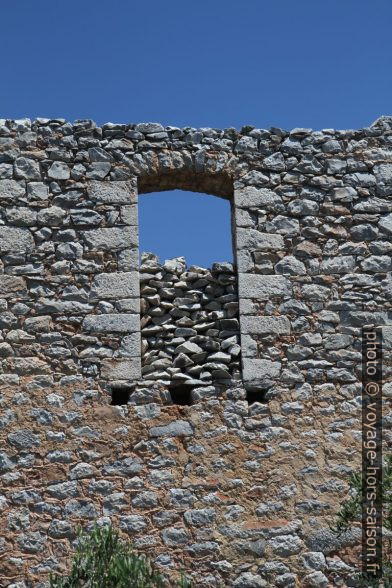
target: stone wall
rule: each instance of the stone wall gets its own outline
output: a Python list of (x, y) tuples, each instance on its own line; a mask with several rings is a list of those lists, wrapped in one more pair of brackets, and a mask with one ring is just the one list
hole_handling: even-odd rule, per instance
[(193, 397), (198, 394), (208, 395), (208, 390), (196, 391), (195, 388), (212, 384), (229, 387), (234, 381), (240, 382), (240, 357), (237, 284), (235, 272), (232, 263), (215, 263), (211, 270), (195, 266), (186, 268), (185, 258), (171, 259), (160, 265), (156, 256), (152, 254), (143, 254), (140, 268), (141, 294), (142, 373), (145, 384), (160, 383), (165, 386), (184, 390), (184, 386), (191, 388)]
[[(2, 387), (0, 401), (0, 523), (5, 532), (0, 547), (0, 576), (2, 585), (43, 586), (49, 570), (63, 567), (70, 552), (76, 526), (112, 520), (142, 550), (148, 552), (169, 578), (183, 566), (198, 586), (307, 586), (348, 585), (357, 561), (359, 532), (354, 531), (337, 540), (327, 528), (346, 493), (348, 474), (360, 466), (361, 328), (366, 325), (381, 326), (384, 339), (385, 445), (390, 451), (392, 311), (391, 245), (392, 223), (392, 118), (382, 117), (367, 129), (345, 131), (298, 129), (180, 129), (152, 123), (96, 126), (92, 121), (36, 120), (0, 121), (0, 382)], [(231, 377), (220, 387), (207, 377), (193, 385), (193, 406), (170, 404), (169, 392), (174, 380), (149, 378), (145, 368), (148, 354), (140, 332), (140, 283), (151, 286), (153, 278), (139, 271), (137, 212), (138, 193), (176, 188), (204, 192), (231, 200), (235, 270), (238, 289), (241, 371), (236, 360), (226, 364)], [(112, 390), (120, 387), (131, 390), (127, 406), (110, 406)], [(205, 345), (225, 344), (220, 326)], [(145, 303), (142, 297), (142, 326), (150, 309)], [(160, 351), (172, 361), (170, 344)], [(190, 375), (189, 365), (173, 374)]]

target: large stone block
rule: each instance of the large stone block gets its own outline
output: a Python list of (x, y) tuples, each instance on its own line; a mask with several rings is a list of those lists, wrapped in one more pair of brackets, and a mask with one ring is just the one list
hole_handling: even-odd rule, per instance
[(255, 358), (256, 359), (247, 358), (243, 358), (243, 381), (249, 384), (254, 383), (255, 385), (265, 383), (269, 385), (272, 383), (272, 380), (279, 378), (281, 367), (281, 363), (268, 360)]
[(34, 247), (34, 240), (29, 230), (20, 228), (4, 226), (0, 226), (0, 253), (13, 252), (13, 253), (18, 252), (31, 251)]
[(262, 251), (273, 251), (284, 250), (284, 240), (282, 236), (278, 234), (261, 232), (255, 229), (243, 228), (237, 228), (236, 235), (236, 245), (238, 249), (256, 249)]
[(13, 276), (1, 274), (0, 277), (0, 298), (14, 297), (16, 292), (22, 291), (26, 291), (26, 284), (24, 279), (20, 277)]
[(92, 286), (91, 299), (109, 299), (130, 298), (139, 296), (139, 276), (138, 272), (135, 271), (131, 272), (102, 273), (96, 276)]
[(250, 207), (270, 207), (282, 202), (282, 198), (271, 190), (266, 188), (258, 188), (251, 186), (234, 190), (234, 198), (235, 206), (243, 208)]
[(286, 277), (278, 275), (267, 275), (247, 274), (239, 273), (239, 298), (254, 298), (258, 300), (265, 300), (271, 297), (278, 297), (291, 296), (292, 288), (290, 281)]
[(91, 200), (98, 203), (111, 204), (129, 204), (137, 202), (137, 192), (136, 185), (131, 181), (90, 181), (88, 187), (88, 195)]
[(0, 200), (5, 199), (9, 201), (14, 201), (21, 197), (25, 195), (25, 188), (18, 182), (14, 180), (8, 179), (0, 180)]
[(135, 357), (121, 360), (111, 359), (106, 359), (102, 361), (101, 368), (101, 378), (108, 380), (132, 380), (141, 378), (141, 364), (140, 357)]
[(110, 250), (115, 251), (138, 246), (138, 232), (136, 226), (130, 226), (128, 227), (115, 227), (95, 229), (88, 231), (82, 232), (83, 238), (89, 248), (96, 250)]
[(248, 334), (258, 334), (263, 335), (267, 334), (284, 335), (290, 334), (290, 322), (288, 318), (284, 316), (241, 316), (241, 332)]
[(82, 327), (86, 331), (100, 333), (125, 333), (138, 332), (140, 328), (140, 320), (139, 315), (135, 314), (104, 314), (87, 316), (83, 321)]

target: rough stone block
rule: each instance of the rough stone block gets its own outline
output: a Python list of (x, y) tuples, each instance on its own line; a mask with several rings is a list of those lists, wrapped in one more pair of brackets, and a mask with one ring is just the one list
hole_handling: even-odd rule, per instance
[(13, 253), (18, 252), (31, 251), (34, 247), (34, 240), (29, 230), (26, 229), (4, 226), (0, 226), (0, 253), (13, 252)]
[(138, 232), (136, 226), (131, 226), (129, 227), (115, 227), (94, 229), (89, 231), (82, 232), (82, 236), (88, 247), (92, 249), (111, 250), (115, 251), (138, 246)]
[(88, 195), (91, 200), (98, 203), (111, 204), (129, 204), (137, 202), (137, 192), (136, 185), (131, 181), (112, 181), (108, 182), (100, 181), (90, 181), (88, 187)]
[(188, 421), (178, 420), (162, 426), (152, 427), (149, 431), (150, 437), (179, 436), (189, 436), (193, 435), (193, 431), (192, 427)]
[(8, 179), (0, 180), (0, 199), (5, 199), (10, 201), (14, 201), (21, 197), (25, 195), (25, 188), (18, 182), (14, 180)]
[(243, 378), (245, 382), (258, 382), (279, 377), (281, 369), (281, 363), (268, 360), (255, 358), (256, 359), (244, 358), (243, 361)]
[(236, 243), (238, 249), (255, 249), (263, 251), (273, 251), (284, 250), (284, 240), (282, 236), (274, 233), (264, 233), (255, 229), (243, 228), (238, 228), (236, 232)]
[(290, 332), (290, 322), (288, 318), (283, 316), (243, 316), (241, 319), (241, 332), (248, 334), (261, 334), (288, 335)]
[(122, 206), (120, 210), (120, 214), (121, 222), (125, 225), (130, 226), (134, 225), (138, 226), (138, 211), (136, 203), (135, 205)]
[(234, 201), (236, 207), (270, 207), (283, 201), (280, 196), (269, 189), (265, 188), (258, 188), (252, 186), (243, 188), (234, 191)]
[(113, 299), (139, 297), (139, 276), (138, 272), (134, 271), (132, 272), (126, 272), (104, 273), (97, 275), (92, 285), (91, 299)]
[(141, 376), (141, 365), (139, 356), (134, 358), (124, 359), (120, 360), (108, 359), (103, 360), (101, 366), (101, 378), (108, 380), (130, 380), (139, 379)]
[(125, 333), (138, 332), (140, 328), (140, 323), (139, 316), (135, 314), (109, 314), (91, 315), (86, 317), (83, 322), (83, 330), (98, 333)]
[(134, 248), (130, 249), (125, 249), (119, 252), (118, 257), (118, 271), (128, 271), (139, 270), (139, 252), (138, 248)]
[(292, 288), (290, 281), (286, 277), (278, 275), (265, 275), (247, 274), (239, 273), (239, 298), (254, 298), (258, 300), (265, 300), (271, 297), (276, 297), (291, 296)]
[(22, 291), (26, 291), (26, 284), (24, 279), (20, 277), (13, 276), (1, 274), (0, 277), (0, 297), (3, 298), (14, 297), (16, 292)]

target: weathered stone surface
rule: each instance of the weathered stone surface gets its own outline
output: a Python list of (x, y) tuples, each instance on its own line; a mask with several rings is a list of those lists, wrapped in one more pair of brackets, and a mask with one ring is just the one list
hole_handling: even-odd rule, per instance
[(21, 228), (17, 228), (5, 226), (0, 226), (0, 253), (16, 252), (18, 251), (22, 252), (31, 250), (34, 246), (34, 240), (29, 230)]
[(48, 171), (48, 176), (56, 180), (66, 180), (70, 178), (70, 171), (68, 166), (65, 162), (55, 161), (50, 167)]
[(248, 334), (266, 334), (270, 333), (274, 335), (286, 335), (290, 334), (290, 322), (287, 317), (265, 316), (259, 316), (255, 317), (251, 316), (243, 316), (241, 320), (241, 331)]
[(110, 380), (134, 380), (140, 378), (141, 372), (140, 357), (133, 357), (125, 360), (105, 359), (102, 361), (101, 368), (101, 374), (102, 378)]
[(138, 272), (126, 272), (106, 273), (100, 274), (96, 276), (92, 285), (91, 298), (104, 299), (118, 299), (122, 298), (135, 297), (139, 296), (139, 277)]
[(97, 250), (97, 249), (117, 251), (138, 245), (138, 235), (136, 227), (131, 226), (129, 227), (104, 228), (87, 231), (82, 233), (83, 238), (89, 248)]
[(32, 448), (40, 445), (39, 437), (32, 431), (25, 429), (21, 429), (8, 435), (8, 439), (9, 443), (19, 449), (27, 451)]
[(279, 376), (281, 369), (281, 363), (263, 359), (255, 359), (243, 358), (243, 376), (245, 381), (248, 382), (277, 378)]
[(251, 186), (244, 188), (238, 189), (234, 191), (234, 201), (236, 206), (245, 208), (250, 207), (259, 207), (263, 208), (265, 206), (270, 207), (282, 202), (282, 198), (271, 190), (264, 188), (256, 188)]
[(284, 250), (284, 238), (280, 235), (269, 233), (265, 233), (252, 229), (238, 228), (236, 241), (238, 249), (256, 249), (262, 251), (271, 251)]
[(14, 296), (18, 292), (22, 292), (26, 291), (26, 283), (24, 278), (13, 276), (6, 275), (2, 274), (4, 275), (0, 275), (0, 297), (6, 298)]
[(239, 294), (240, 298), (255, 298), (259, 300), (269, 299), (271, 297), (282, 297), (291, 295), (291, 283), (286, 277), (275, 275), (271, 276), (248, 274), (239, 274)]
[(180, 420), (168, 424), (163, 426), (155, 427), (151, 428), (149, 432), (151, 437), (180, 436), (186, 436), (193, 435), (193, 430), (189, 422)]
[(130, 204), (136, 202), (137, 198), (137, 193), (136, 189), (131, 182), (127, 181), (104, 182), (98, 181), (90, 181), (88, 188), (88, 197), (94, 202), (106, 204)]
[(7, 200), (13, 202), (25, 195), (25, 189), (21, 182), (9, 179), (0, 179), (0, 200)]
[(140, 329), (139, 318), (136, 314), (115, 314), (107, 313), (109, 314), (93, 315), (87, 316), (83, 322), (83, 330), (98, 333), (129, 333), (136, 332)]

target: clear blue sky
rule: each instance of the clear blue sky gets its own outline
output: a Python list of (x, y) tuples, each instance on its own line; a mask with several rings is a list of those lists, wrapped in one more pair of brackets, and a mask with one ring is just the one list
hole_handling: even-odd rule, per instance
[[(13, 0), (0, 3), (1, 53), (0, 118), (36, 117), (93, 118), (97, 123), (158, 121), (165, 125), (187, 126), (240, 127), (245, 124), (261, 127), (278, 126), (288, 129), (298, 126), (315, 128), (357, 128), (369, 125), (381, 114), (392, 114), (391, 36), (392, 0), (204, 0), (110, 0)], [(192, 263), (209, 263), (212, 246), (188, 243), (180, 247)], [(226, 232), (221, 211), (216, 235), (221, 244)], [(170, 209), (168, 193), (166, 200), (154, 207), (160, 215)], [(155, 235), (158, 225), (151, 224), (150, 233)], [(224, 249), (217, 257), (227, 257)]]

